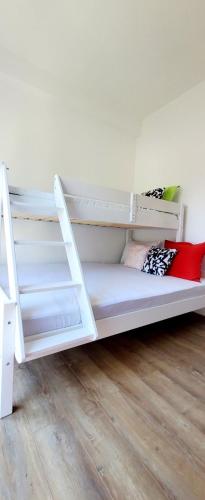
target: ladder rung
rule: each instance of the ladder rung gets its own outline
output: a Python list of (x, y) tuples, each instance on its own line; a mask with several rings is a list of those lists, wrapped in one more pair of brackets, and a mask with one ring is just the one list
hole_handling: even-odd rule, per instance
[(59, 282), (49, 283), (41, 285), (42, 284), (36, 285), (32, 285), (19, 287), (19, 293), (21, 294), (25, 294), (43, 292), (61, 289), (74, 288), (82, 285), (81, 284), (80, 282), (70, 281), (61, 281), (63, 282)]
[(33, 246), (54, 246), (61, 247), (72, 244), (71, 243), (71, 242), (58, 241), (40, 240), (16, 240), (14, 241), (15, 245), (20, 246), (20, 245), (24, 246), (28, 245)]
[(41, 357), (47, 355), (83, 344), (90, 341), (95, 340), (95, 336), (89, 332), (84, 328), (79, 325), (77, 326), (71, 327), (29, 336), (30, 337), (25, 337), (25, 361), (27, 361)]

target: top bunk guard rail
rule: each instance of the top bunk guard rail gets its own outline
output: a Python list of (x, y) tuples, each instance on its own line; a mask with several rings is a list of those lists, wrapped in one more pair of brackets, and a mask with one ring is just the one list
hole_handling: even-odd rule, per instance
[[(63, 178), (61, 180), (65, 199), (69, 210), (71, 223), (92, 225), (135, 229), (140, 227), (178, 230), (182, 216), (183, 208), (181, 204), (148, 197), (131, 192), (97, 186), (79, 181), (74, 181)], [(11, 204), (12, 217), (19, 219), (38, 220), (56, 222), (58, 221), (54, 197), (52, 193), (44, 192), (33, 190), (26, 190), (10, 186), (9, 189)]]

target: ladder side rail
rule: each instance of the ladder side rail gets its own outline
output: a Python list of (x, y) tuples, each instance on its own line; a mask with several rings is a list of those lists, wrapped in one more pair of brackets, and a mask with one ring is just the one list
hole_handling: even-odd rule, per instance
[(90, 300), (85, 285), (83, 273), (73, 232), (68, 210), (67, 204), (66, 204), (62, 187), (60, 178), (56, 175), (54, 179), (54, 191), (58, 215), (61, 228), (62, 234), (64, 241), (71, 241), (72, 244), (70, 246), (66, 246), (66, 253), (69, 265), (70, 265), (71, 278), (75, 281), (79, 281), (81, 285), (78, 290), (78, 295), (81, 315), (83, 327), (89, 331), (96, 339), (97, 335), (97, 329)]
[(7, 168), (5, 164), (1, 161), (0, 162), (0, 262), (3, 263), (3, 255), (2, 250), (3, 244), (2, 246), (3, 237), (4, 219), (3, 199), (3, 188), (4, 190), (3, 183), (3, 171), (5, 167), (5, 172)]
[(6, 168), (5, 164), (1, 163), (0, 165), (1, 169), (2, 191), (2, 204), (3, 208), (4, 224), (5, 242), (7, 263), (8, 273), (9, 291), (11, 300), (16, 303), (15, 320), (15, 354), (16, 358), (19, 363), (25, 360), (24, 339), (22, 321), (21, 311), (20, 306), (20, 298), (18, 288), (18, 282), (16, 260), (14, 241), (12, 224), (12, 220), (10, 202), (9, 191), (7, 177)]
[[(2, 173), (0, 168), (0, 262), (2, 262), (2, 239), (3, 221), (3, 201), (2, 192), (3, 188), (2, 181)], [(1, 164), (0, 162), (0, 166), (1, 168)]]
[(16, 305), (12, 301), (6, 300), (3, 298), (4, 292), (0, 295), (0, 418), (6, 417), (8, 415), (12, 413), (13, 407), (13, 380), (14, 362), (15, 340), (15, 323)]

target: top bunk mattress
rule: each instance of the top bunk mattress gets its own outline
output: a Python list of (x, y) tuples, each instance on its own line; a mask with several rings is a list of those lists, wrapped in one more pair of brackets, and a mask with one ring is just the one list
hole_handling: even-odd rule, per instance
[[(205, 279), (199, 283), (168, 276), (162, 277), (150, 275), (127, 267), (121, 264), (84, 263), (83, 268), (86, 285), (91, 302), (95, 318), (97, 320), (174, 302), (183, 299), (205, 295)], [(53, 291), (22, 295), (21, 299), (24, 333), (28, 335), (70, 326), (78, 325), (81, 320), (76, 294), (72, 289)], [(23, 286), (28, 285), (45, 284), (50, 282), (61, 281), (70, 279), (67, 265), (63, 263), (20, 265), (18, 269), (19, 284)], [(7, 279), (5, 269), (1, 268), (1, 285), (7, 290)]]

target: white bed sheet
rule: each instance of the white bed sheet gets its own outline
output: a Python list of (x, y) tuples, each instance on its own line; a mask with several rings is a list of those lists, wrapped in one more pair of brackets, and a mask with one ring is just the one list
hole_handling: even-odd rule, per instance
[[(164, 304), (190, 297), (194, 297), (205, 294), (205, 279), (198, 283), (167, 276), (163, 277), (154, 276), (117, 264), (84, 263), (83, 268), (87, 288), (91, 301), (95, 318), (100, 319), (107, 317), (114, 316), (150, 307)], [(58, 291), (36, 293), (21, 296), (22, 312), (25, 335), (76, 325), (80, 323), (80, 313), (75, 292), (71, 290), (62, 290)], [(63, 263), (50, 264), (22, 265), (18, 268), (19, 281), (20, 285), (37, 284), (43, 284), (56, 281), (62, 281), (70, 278), (67, 265)], [(5, 270), (1, 268), (1, 284), (7, 289), (7, 280)]]

